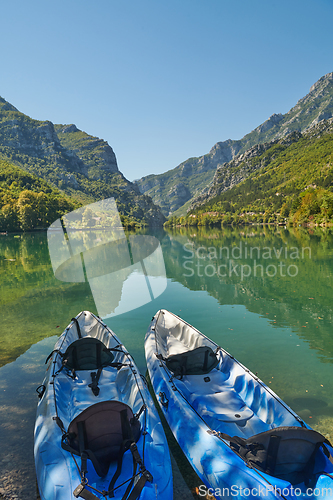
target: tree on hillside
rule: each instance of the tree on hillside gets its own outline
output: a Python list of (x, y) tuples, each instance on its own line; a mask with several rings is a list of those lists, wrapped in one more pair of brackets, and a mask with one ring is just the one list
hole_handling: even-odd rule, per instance
[(21, 228), (25, 231), (37, 227), (38, 223), (38, 219), (40, 214), (38, 208), (38, 194), (32, 191), (27, 190), (23, 190), (20, 194), (17, 203), (19, 216), (19, 220)]

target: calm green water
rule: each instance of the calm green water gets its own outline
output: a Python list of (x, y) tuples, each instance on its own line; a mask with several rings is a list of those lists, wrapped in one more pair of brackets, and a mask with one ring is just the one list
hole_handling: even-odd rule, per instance
[[(146, 372), (143, 344), (144, 336), (151, 318), (160, 307), (166, 308), (182, 317), (226, 349), (254, 372), (276, 392), (312, 426), (333, 439), (333, 343), (332, 326), (333, 282), (333, 235), (330, 229), (297, 229), (249, 227), (206, 231), (197, 229), (155, 233), (162, 247), (168, 281), (168, 287), (158, 298), (138, 309), (106, 320), (109, 325), (121, 339), (134, 356), (141, 371)], [(42, 381), (45, 357), (52, 349), (56, 338), (79, 311), (87, 309), (97, 313), (91, 292), (88, 284), (63, 283), (54, 278), (48, 252), (46, 233), (0, 237), (0, 299), (2, 319), (0, 329), (0, 487), (9, 488), (22, 499), (36, 497), (32, 449), (34, 419), (37, 401), (35, 387)], [(181, 477), (176, 476), (179, 494), (177, 498), (187, 498)]]

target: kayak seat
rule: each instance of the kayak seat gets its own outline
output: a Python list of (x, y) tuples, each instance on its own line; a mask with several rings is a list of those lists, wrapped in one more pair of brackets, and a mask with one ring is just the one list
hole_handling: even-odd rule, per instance
[(94, 467), (96, 472), (100, 477), (104, 477), (108, 472), (109, 467), (112, 461), (121, 459), (123, 454), (130, 446), (131, 442), (137, 442), (141, 433), (141, 428), (139, 420), (135, 418), (130, 407), (124, 403), (117, 401), (103, 401), (95, 404), (85, 409), (76, 417), (72, 421), (69, 425), (67, 433), (63, 436), (61, 444), (62, 448), (76, 455), (81, 456), (81, 460), (90, 459)]
[(242, 426), (246, 421), (251, 418), (254, 414), (252, 410), (248, 408), (237, 392), (232, 389), (215, 393), (205, 394), (192, 393), (189, 398), (189, 401), (194, 409), (205, 419), (209, 419), (210, 423), (216, 420), (226, 422), (232, 422)]
[(278, 427), (258, 434), (246, 439), (241, 438), (237, 436), (232, 437), (226, 434), (220, 433), (221, 437), (229, 441), (231, 448), (247, 462), (251, 466), (253, 466), (260, 471), (287, 481), (294, 485), (305, 482), (306, 486), (313, 475), (316, 456), (319, 449), (321, 446), (326, 456), (329, 457), (329, 452), (325, 444), (331, 445), (324, 436), (314, 430), (303, 427), (290, 426), (292, 427)]
[(199, 375), (208, 373), (218, 365), (218, 359), (216, 354), (209, 346), (201, 346), (191, 350), (169, 356), (165, 360), (166, 365), (169, 370), (174, 373), (174, 377), (180, 376), (181, 378), (185, 375)]
[(92, 382), (88, 385), (95, 396), (99, 396), (100, 389), (98, 386), (99, 381), (103, 368), (107, 366), (120, 367), (123, 363), (113, 363), (114, 357), (113, 355), (103, 342), (96, 338), (90, 337), (81, 337), (69, 345), (62, 357), (62, 368), (66, 368), (71, 374), (70, 376), (75, 379), (77, 370), (97, 370), (97, 372), (91, 371), (91, 378)]
[(82, 337), (70, 344), (63, 355), (62, 364), (70, 370), (96, 370), (108, 366), (113, 362), (114, 356), (101, 341), (96, 338), (90, 337)]

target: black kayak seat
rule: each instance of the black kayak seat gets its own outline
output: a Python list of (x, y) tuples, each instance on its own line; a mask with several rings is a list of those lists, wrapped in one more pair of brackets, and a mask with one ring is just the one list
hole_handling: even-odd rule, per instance
[(329, 441), (320, 433), (308, 428), (302, 427), (291, 426), (289, 427), (278, 427), (258, 434), (246, 439), (236, 436), (232, 437), (222, 433), (218, 433), (221, 437), (229, 441), (231, 448), (249, 464), (260, 471), (287, 481), (294, 485), (309, 481), (313, 475), (316, 455), (321, 446), (326, 456), (329, 456), (329, 452), (325, 445), (326, 444), (330, 445)]
[(208, 374), (218, 363), (218, 359), (216, 354), (209, 346), (201, 346), (191, 350), (178, 354), (172, 355), (165, 359), (166, 366), (176, 376)]
[(67, 368), (74, 371), (81, 370), (97, 370), (111, 364), (114, 358), (113, 354), (109, 351), (103, 342), (96, 338), (90, 337), (82, 337), (70, 344), (63, 355), (63, 365)]
[[(141, 428), (139, 420), (134, 417), (132, 409), (127, 404), (117, 401), (104, 401), (95, 404), (85, 409), (76, 417), (72, 421), (69, 425), (67, 433), (63, 437), (61, 444), (62, 448), (76, 455), (82, 456), (83, 451), (91, 461), (94, 467), (96, 472), (100, 477), (104, 477), (108, 472), (109, 467), (112, 461), (118, 460), (120, 455), (124, 453), (132, 441), (137, 442), (140, 436)], [(128, 446), (123, 446), (128, 440)]]

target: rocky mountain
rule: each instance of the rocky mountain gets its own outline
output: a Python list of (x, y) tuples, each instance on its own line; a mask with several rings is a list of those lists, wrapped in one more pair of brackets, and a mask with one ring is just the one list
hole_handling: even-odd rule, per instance
[[(302, 136), (302, 132), (294, 131), (285, 137), (265, 143), (253, 146), (243, 153), (238, 154), (234, 159), (219, 166), (216, 170), (211, 184), (203, 193), (198, 196), (193, 198), (189, 206), (189, 211), (193, 210), (206, 203), (225, 192), (235, 187), (246, 179), (257, 170), (268, 166), (272, 160), (276, 157), (277, 149), (281, 148), (284, 150), (293, 143), (298, 141)], [(323, 131), (321, 126), (321, 133), (325, 133), (327, 128)], [(330, 126), (327, 134), (332, 131)], [(304, 138), (308, 135), (305, 131)], [(312, 130), (315, 125), (308, 129)], [(278, 148), (273, 147), (278, 145)]]
[(69, 125), (53, 125), (56, 133), (62, 147), (70, 151), (80, 159), (84, 166), (84, 174), (95, 180), (99, 180), (103, 177), (102, 173), (106, 172), (114, 174), (119, 172), (115, 155), (112, 149), (106, 141), (89, 135), (81, 131), (73, 124)]
[[(237, 155), (244, 153), (254, 146), (283, 138), (293, 132), (302, 132), (323, 120), (333, 116), (333, 73), (329, 73), (318, 80), (310, 89), (309, 93), (301, 99), (297, 103), (287, 114), (274, 114), (262, 124), (239, 140), (228, 140), (216, 143), (207, 155), (196, 158), (191, 158), (169, 171), (159, 175), (152, 175), (144, 177), (136, 181), (142, 193), (150, 195), (155, 203), (159, 205), (166, 217), (175, 212), (181, 214), (186, 212), (194, 198), (207, 192), (213, 180), (216, 169), (229, 162)], [(234, 178), (232, 182), (236, 182), (238, 178)]]
[(68, 195), (74, 197), (82, 203), (87, 203), (109, 197), (115, 197), (120, 214), (134, 220), (151, 225), (162, 225), (165, 219), (159, 208), (152, 201), (150, 197), (142, 194), (136, 185), (127, 180), (119, 170), (114, 152), (106, 141), (90, 135), (80, 130), (74, 125), (55, 125), (51, 122), (35, 120), (22, 113), (4, 99), (0, 97), (0, 159), (6, 160), (47, 181)]
[(203, 186), (209, 185), (212, 179), (219, 163), (209, 162), (205, 162), (205, 157), (200, 158), (191, 158), (184, 162), (174, 169), (163, 174), (144, 177), (138, 181), (134, 181), (138, 186), (141, 192), (150, 195), (155, 203), (161, 207), (163, 214), (167, 216), (174, 212), (189, 201), (196, 193), (200, 193)]
[(196, 224), (201, 225), (225, 222), (268, 222), (285, 224), (287, 216), (294, 223), (331, 223), (333, 215), (333, 117), (314, 124), (304, 132), (295, 131), (279, 139), (253, 147), (217, 169), (213, 182), (206, 195), (199, 196), (192, 205), (186, 217), (168, 219), (173, 224)]

